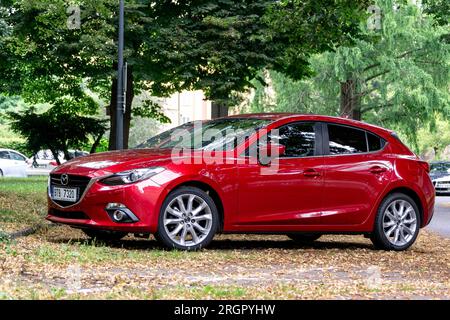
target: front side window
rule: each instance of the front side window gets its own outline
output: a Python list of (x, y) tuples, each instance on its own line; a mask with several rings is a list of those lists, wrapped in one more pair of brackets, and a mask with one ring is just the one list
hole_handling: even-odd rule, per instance
[(315, 155), (315, 123), (293, 123), (281, 127), (276, 130), (271, 132), (271, 139), (273, 142), (281, 144), (285, 147), (285, 153), (282, 157), (307, 157)]
[(366, 153), (368, 151), (366, 139), (366, 135), (365, 131), (349, 127), (338, 125), (328, 124), (329, 146), (329, 151), (330, 155)]
[(5, 151), (0, 151), (0, 159), (10, 159), (9, 154), (9, 152)]

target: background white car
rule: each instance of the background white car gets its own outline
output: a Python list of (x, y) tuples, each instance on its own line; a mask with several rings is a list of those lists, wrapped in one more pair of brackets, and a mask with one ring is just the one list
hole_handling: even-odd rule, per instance
[[(53, 169), (58, 165), (51, 151), (49, 150), (41, 150), (35, 154), (32, 158), (33, 168), (49, 169)], [(82, 156), (88, 155), (89, 153), (85, 151), (75, 150), (68, 150), (69, 155), (71, 159)], [(58, 154), (58, 158), (61, 164), (67, 161), (65, 158), (64, 153), (60, 151)]]
[[(40, 150), (32, 157), (33, 163), (33, 167), (35, 168), (48, 169), (52, 169), (57, 166), (57, 163), (51, 151), (49, 150)], [(64, 163), (65, 161), (63, 152), (59, 152), (58, 156), (60, 163)]]
[(443, 177), (442, 177), (432, 180), (434, 186), (436, 191), (436, 195), (449, 195), (450, 193), (450, 175), (448, 175)]
[(29, 159), (21, 153), (14, 150), (6, 149), (0, 149), (0, 177), (4, 176), (15, 177), (27, 177), (27, 168), (29, 165)]

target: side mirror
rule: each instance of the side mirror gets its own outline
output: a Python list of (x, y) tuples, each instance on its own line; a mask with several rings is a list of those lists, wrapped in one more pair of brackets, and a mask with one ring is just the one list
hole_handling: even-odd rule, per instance
[(261, 145), (259, 146), (258, 157), (260, 164), (265, 165), (269, 165), (272, 159), (278, 157), (280, 157), (284, 155), (286, 150), (285, 146), (277, 143), (266, 143), (268, 144)]

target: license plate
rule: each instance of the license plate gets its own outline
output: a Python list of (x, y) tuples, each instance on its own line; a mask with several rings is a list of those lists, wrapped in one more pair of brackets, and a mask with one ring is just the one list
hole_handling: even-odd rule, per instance
[(52, 195), (52, 199), (55, 200), (65, 201), (70, 202), (76, 202), (78, 197), (78, 189), (74, 188), (69, 188), (53, 187)]

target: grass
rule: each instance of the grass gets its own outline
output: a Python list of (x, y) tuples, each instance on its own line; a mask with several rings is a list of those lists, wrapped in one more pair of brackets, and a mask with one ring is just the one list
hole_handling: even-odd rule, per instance
[(45, 197), (47, 185), (47, 177), (37, 176), (38, 177), (20, 178), (0, 178), (0, 193), (12, 193), (20, 195), (27, 195), (32, 194), (34, 195), (43, 193)]
[(11, 231), (16, 231), (22, 228), (35, 224), (42, 223), (46, 213), (46, 199), (47, 177), (31, 177), (29, 178), (0, 178), (0, 232)]
[[(130, 236), (121, 241), (103, 243), (89, 240), (81, 231), (67, 227), (45, 229), (29, 237), (0, 242), (0, 299), (317, 299), (350, 298), (450, 298), (450, 240), (422, 231), (416, 244), (407, 252), (388, 252), (374, 250), (369, 240), (359, 236), (324, 236), (312, 245), (298, 245), (284, 236), (256, 235), (218, 235), (209, 248), (198, 252), (167, 251), (154, 240), (137, 239)], [(46, 209), (46, 180), (42, 178), (0, 180), (0, 230), (12, 230), (43, 221)], [(375, 269), (380, 272), (380, 279), (370, 279), (370, 271)]]

